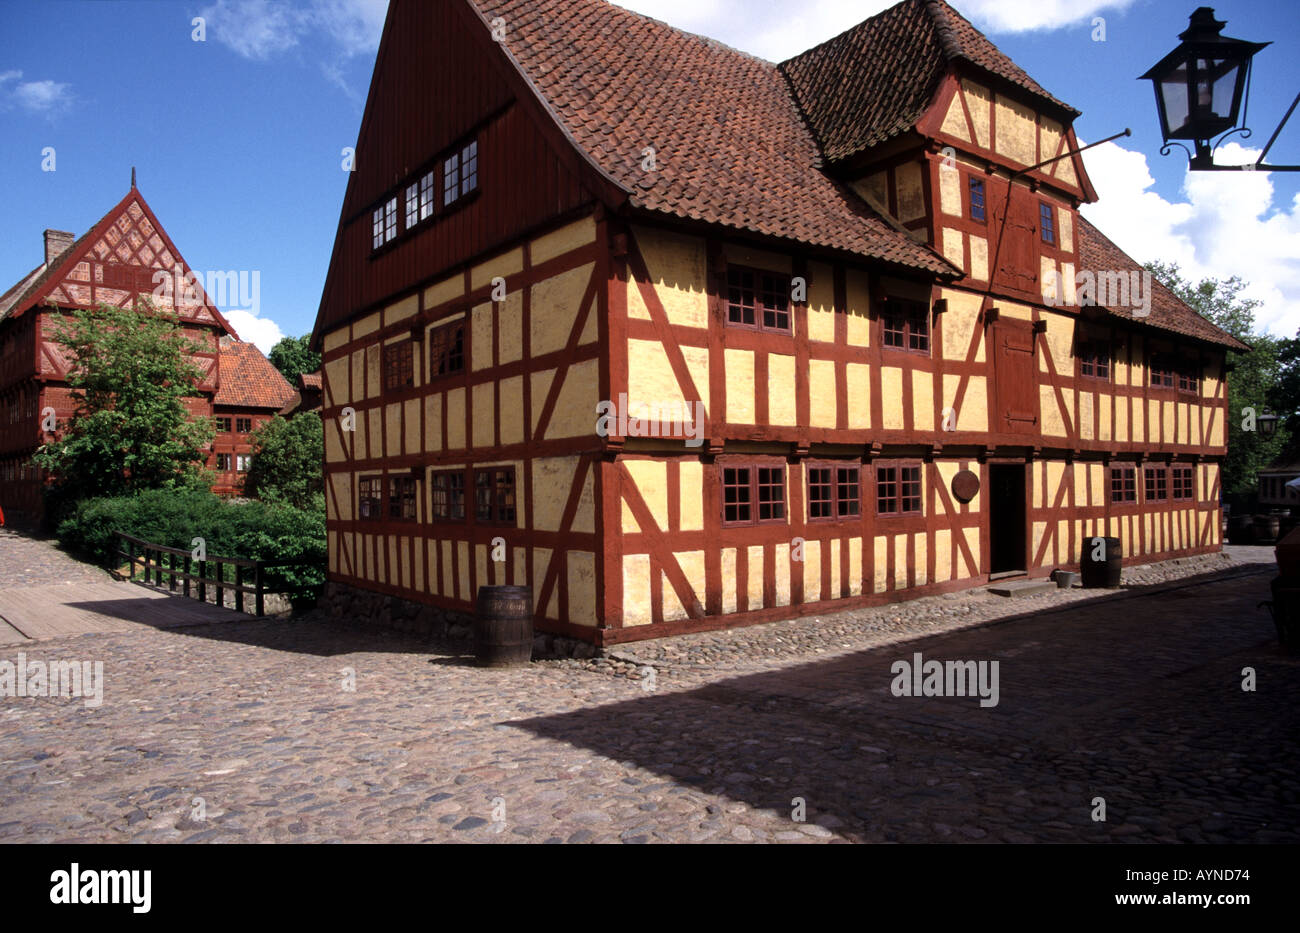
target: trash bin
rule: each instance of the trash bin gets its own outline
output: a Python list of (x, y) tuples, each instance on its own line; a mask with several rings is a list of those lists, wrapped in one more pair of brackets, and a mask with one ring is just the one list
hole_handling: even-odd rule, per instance
[(1083, 588), (1117, 588), (1121, 586), (1122, 558), (1121, 543), (1119, 538), (1111, 537), (1090, 537), (1084, 539), (1080, 567)]
[(474, 642), (476, 658), (481, 667), (508, 667), (527, 664), (531, 659), (533, 636), (533, 604), (531, 588), (526, 586), (481, 586), (478, 593), (474, 626)]

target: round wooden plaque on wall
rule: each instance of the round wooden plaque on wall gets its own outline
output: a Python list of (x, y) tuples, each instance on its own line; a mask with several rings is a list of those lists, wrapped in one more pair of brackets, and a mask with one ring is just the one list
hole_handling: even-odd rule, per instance
[(962, 470), (955, 475), (951, 483), (951, 490), (960, 503), (969, 503), (979, 492), (980, 482), (977, 474), (969, 470)]

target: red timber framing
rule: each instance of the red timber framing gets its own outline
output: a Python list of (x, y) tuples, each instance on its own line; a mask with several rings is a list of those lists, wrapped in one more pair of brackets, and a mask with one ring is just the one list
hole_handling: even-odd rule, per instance
[[(1223, 349), (1074, 307), (1048, 310), (1038, 282), (1040, 256), (1077, 264), (1078, 226), (1072, 250), (1041, 242), (1037, 205), (1048, 200), (1062, 213), (1096, 197), (1076, 156), (1074, 185), (1045, 169), (1027, 173), (1006, 210), (1010, 176), (1018, 166), (970, 141), (977, 138), (963, 102), (967, 141), (943, 134), (941, 127), (960, 80), (949, 74), (915, 131), (873, 153), (867, 172), (886, 171), (884, 210), (897, 214), (896, 168), (919, 162), (924, 216), (901, 225), (938, 248), (945, 226), (964, 233), (962, 269), (971, 269), (970, 234), (987, 239), (990, 282), (954, 275), (950, 281), (851, 255), (637, 209), (566, 133), (518, 72), (490, 48), (489, 32), (468, 4), (392, 4), (358, 150), (369, 153), (349, 186), (315, 336), (352, 400), (336, 398), (327, 377), (322, 416), (343, 459), (327, 463), (331, 580), (464, 612), (480, 585), (507, 582), (533, 587), (538, 627), (604, 645), (890, 602), (988, 581), (990, 567), (990, 489), (994, 466), (1024, 468), (1024, 571), (1030, 577), (1077, 565), (1084, 537), (1117, 530), (1125, 544), (1126, 563), (1218, 548), (1218, 445), (1208, 443), (1226, 425)], [(478, 140), (479, 194), (411, 236), (371, 249), (370, 209), (407, 185), (429, 156), (471, 136)], [(738, 256), (750, 252), (779, 257), (833, 313), (832, 339), (812, 339), (810, 302), (791, 300), (791, 332), (728, 323), (728, 265), (773, 272)], [(464, 354), (489, 357), (489, 367), (445, 373), (430, 385), (427, 336), (412, 350), (416, 386), (383, 386), (383, 343), (492, 305), (491, 352), (465, 327)], [(662, 349), (661, 390), (704, 411), (697, 448), (684, 445), (687, 424), (658, 422), (654, 432), (595, 434), (595, 402), (626, 398), (646, 359), (634, 347)], [(1116, 506), (1108, 500), (1106, 468), (1113, 462), (1192, 466), (1194, 499)], [(724, 476), (729, 467), (781, 468), (785, 515), (780, 521), (724, 523)], [(683, 321), (650, 242), (655, 235), (688, 237), (702, 255), (703, 320)], [(533, 285), (591, 264), (576, 315), (558, 345), (534, 347)], [(392, 520), (382, 499), (378, 516), (358, 519), (330, 477), (419, 478), (415, 519)], [(451, 426), (449, 389), (489, 391), (499, 413), (504, 382), (522, 377), (523, 438), (508, 442), (465, 403), (463, 425)], [(474, 470), (514, 463), (520, 508), (513, 527), (473, 518)], [(503, 307), (471, 270), (519, 250), (521, 265), (504, 276), (509, 295), (520, 295), (521, 354), (506, 361), (500, 348)], [(564, 416), (561, 384), (577, 366), (596, 364), (597, 398), (593, 400), (592, 433), (548, 438), (546, 428)], [(858, 513), (810, 517), (809, 466), (858, 469)], [(1124, 384), (1116, 369), (1143, 374), (1150, 355), (1178, 347), (1196, 360), (1209, 394), (1189, 395), (1139, 379)], [(905, 465), (919, 469), (921, 512), (878, 515), (879, 471)], [(887, 301), (917, 302), (927, 325), (928, 349), (886, 346), (882, 316)], [(1079, 325), (1089, 343), (1104, 343), (1112, 363), (1104, 380), (1052, 351), (1053, 327)], [(466, 519), (433, 520), (428, 475), (453, 470), (465, 477)], [(562, 493), (554, 493), (555, 528), (539, 529), (540, 459), (569, 457), (575, 468)], [(529, 244), (583, 216), (594, 217), (595, 242), (537, 261)], [(596, 583), (593, 617), (574, 618), (568, 586), (576, 559), (592, 553)], [(948, 146), (960, 157), (962, 217), (939, 216), (939, 172)], [(997, 338), (1011, 334), (1024, 358), (1016, 379), (998, 381)], [(777, 373), (792, 358), (796, 377), (788, 388), (792, 417), (775, 424)], [(414, 301), (414, 314), (377, 329), (360, 325), (396, 303)], [(345, 404), (373, 431), (369, 448), (358, 450), (356, 434), (342, 429)], [(481, 563), (474, 555), (500, 537), (523, 559)], [(968, 178), (985, 182), (985, 220), (971, 220), (968, 209)], [(462, 295), (426, 304), (426, 288), (459, 274)], [(979, 478), (980, 496), (960, 501), (951, 481), (960, 470)], [(412, 101), (395, 84), (449, 87), (444, 98)], [(1041, 152), (1041, 133), (1034, 154), (1044, 160), (1078, 145), (1065, 117), (1054, 152)], [(1012, 399), (1035, 417), (1008, 427), (995, 416)], [(420, 587), (415, 567), (440, 580), (467, 580), (458, 591)], [(1159, 440), (1112, 440), (1119, 426), (1140, 424)], [(728, 373), (727, 352), (752, 357), (752, 377)], [(1021, 230), (1021, 245), (1001, 253), (998, 224)], [(394, 72), (385, 62), (418, 62), (416, 73)], [(589, 524), (580, 520), (589, 483), (594, 500)], [(733, 402), (752, 391), (752, 420)], [(425, 400), (436, 397), (438, 418), (423, 417)], [(990, 107), (989, 139), (996, 139), (997, 107)], [(417, 451), (392, 442), (419, 435)], [(662, 486), (642, 485), (652, 467)]]

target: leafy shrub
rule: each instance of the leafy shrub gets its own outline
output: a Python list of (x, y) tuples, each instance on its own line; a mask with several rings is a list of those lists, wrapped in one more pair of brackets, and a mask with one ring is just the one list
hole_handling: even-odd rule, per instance
[[(57, 527), (61, 544), (107, 567), (124, 563), (117, 553), (119, 531), (159, 545), (190, 550), (196, 537), (203, 537), (208, 556), (250, 559), (301, 559), (307, 565), (266, 569), (263, 579), (268, 591), (288, 593), (292, 599), (307, 599), (317, 596), (324, 583), (327, 558), (324, 510), (304, 510), (280, 503), (225, 500), (206, 490), (150, 490), (131, 496), (83, 499)], [(233, 568), (227, 568), (227, 579), (233, 581)]]

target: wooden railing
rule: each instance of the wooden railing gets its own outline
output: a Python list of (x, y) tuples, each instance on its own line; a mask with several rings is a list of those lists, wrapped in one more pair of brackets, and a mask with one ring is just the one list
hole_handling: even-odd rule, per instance
[(164, 546), (120, 532), (115, 534), (119, 540), (118, 555), (128, 560), (129, 580), (135, 582), (137, 567), (143, 569), (143, 583), (162, 588), (165, 579), (169, 591), (176, 592), (178, 579), (181, 583), (182, 596), (191, 597), (191, 583), (196, 583), (196, 598), (206, 603), (209, 587), (213, 587), (216, 605), (225, 607), (225, 592), (232, 592), (235, 611), (244, 612), (244, 596), (249, 593), (254, 597), (255, 616), (264, 616), (265, 569), (297, 565), (310, 566), (313, 562), (298, 558), (263, 560), (223, 557), (208, 557), (203, 560), (194, 559), (191, 551)]

